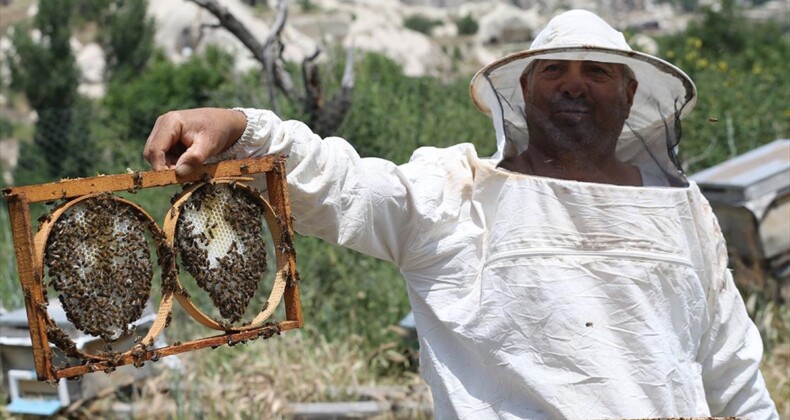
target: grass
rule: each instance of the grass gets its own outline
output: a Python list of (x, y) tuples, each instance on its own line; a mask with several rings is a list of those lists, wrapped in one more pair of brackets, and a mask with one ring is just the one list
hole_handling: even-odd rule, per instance
[[(401, 406), (408, 406), (407, 401), (431, 405), (427, 387), (413, 371), (405, 370), (399, 376), (381, 377), (371, 368), (371, 362), (378, 354), (363, 352), (361, 338), (357, 336), (341, 341), (330, 341), (320, 334), (309, 329), (304, 331), (289, 331), (268, 340), (190, 353), (179, 356), (181, 369), (165, 369), (162, 374), (144, 383), (132, 393), (94, 401), (71, 414), (78, 416), (91, 417), (109, 415), (112, 404), (119, 401), (130, 405), (133, 418), (203, 418), (207, 419), (277, 417), (287, 414), (288, 402), (310, 402), (349, 401), (386, 397), (390, 403), (401, 401)], [(395, 417), (414, 418), (415, 412), (402, 411)]]

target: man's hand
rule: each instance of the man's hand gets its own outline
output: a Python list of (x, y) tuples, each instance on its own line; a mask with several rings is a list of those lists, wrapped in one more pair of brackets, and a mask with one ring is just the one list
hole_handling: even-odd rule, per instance
[(240, 138), (246, 127), (246, 117), (242, 112), (233, 110), (217, 108), (200, 108), (187, 110), (171, 111), (158, 118), (146, 142), (143, 154), (154, 170), (171, 169), (175, 168), (178, 175), (183, 176), (188, 174), (201, 165), (210, 157), (217, 155), (231, 146)]

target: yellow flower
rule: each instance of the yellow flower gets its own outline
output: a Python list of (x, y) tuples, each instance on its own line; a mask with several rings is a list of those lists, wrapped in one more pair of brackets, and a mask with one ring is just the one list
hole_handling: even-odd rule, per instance
[(687, 45), (699, 49), (702, 45), (702, 40), (699, 38), (693, 37), (691, 37), (687, 39)]
[(696, 64), (697, 68), (702, 69), (708, 68), (709, 62), (706, 58), (701, 58), (696, 61)]
[(719, 61), (718, 63), (718, 67), (720, 71), (726, 72), (728, 68), (728, 67), (727, 63), (723, 61)]
[(752, 73), (756, 75), (761, 74), (763, 70), (761, 66), (758, 64), (754, 64), (752, 68)]

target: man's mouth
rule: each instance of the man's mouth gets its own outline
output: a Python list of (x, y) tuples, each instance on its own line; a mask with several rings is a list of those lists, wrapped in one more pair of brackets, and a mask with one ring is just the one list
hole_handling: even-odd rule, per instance
[(561, 108), (555, 111), (556, 113), (563, 114), (589, 114), (590, 112), (589, 108), (583, 107), (564, 107), (566, 108)]

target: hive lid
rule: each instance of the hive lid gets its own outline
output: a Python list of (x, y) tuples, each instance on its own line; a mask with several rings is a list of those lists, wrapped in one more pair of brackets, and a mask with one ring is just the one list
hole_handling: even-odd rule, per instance
[(769, 195), (774, 196), (790, 190), (790, 139), (779, 139), (690, 176), (698, 185), (708, 199), (712, 202), (728, 204), (736, 204), (745, 203)]
[[(0, 315), (0, 326), (15, 328), (28, 328), (28, 323), (26, 309), (23, 307), (18, 309), (10, 311), (4, 314)], [(59, 300), (54, 298), (49, 300), (47, 311), (52, 319), (61, 327), (71, 326), (72, 325), (67, 319), (65, 313)]]

